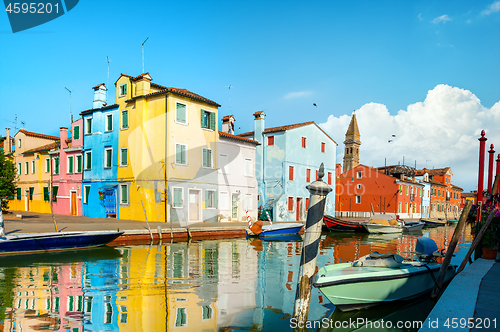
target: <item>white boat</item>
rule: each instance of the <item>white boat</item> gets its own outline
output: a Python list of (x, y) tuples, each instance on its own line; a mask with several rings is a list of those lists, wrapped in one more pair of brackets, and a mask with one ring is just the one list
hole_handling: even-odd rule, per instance
[(273, 223), (270, 225), (266, 225), (262, 226), (262, 229), (259, 234), (254, 233), (250, 228), (246, 229), (247, 235), (252, 236), (258, 235), (260, 237), (267, 237), (284, 236), (289, 235), (298, 234), (304, 225), (301, 223)]
[[(320, 269), (313, 285), (319, 289), (336, 307), (343, 311), (359, 309), (400, 300), (410, 299), (426, 293), (432, 290), (438, 277), (441, 264), (435, 262), (433, 258), (437, 253), (437, 246), (432, 239), (420, 237), (417, 241), (416, 249), (420, 254), (420, 259), (416, 261), (404, 261), (402, 256), (394, 254), (381, 254), (375, 253), (365, 256), (354, 262), (328, 265)], [(450, 281), (455, 274), (455, 266), (450, 265), (445, 276), (445, 282)]]
[(363, 224), (363, 227), (370, 233), (403, 233), (403, 223), (397, 220), (395, 216), (388, 214), (375, 214), (368, 220), (366, 224)]

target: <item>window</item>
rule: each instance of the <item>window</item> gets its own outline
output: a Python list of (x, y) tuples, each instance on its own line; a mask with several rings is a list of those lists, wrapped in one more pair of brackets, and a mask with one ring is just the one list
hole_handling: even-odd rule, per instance
[(302, 148), (306, 148), (306, 137), (302, 137), (301, 140), (301, 144)]
[(220, 192), (219, 197), (220, 204), (219, 207), (220, 210), (229, 210), (229, 203), (228, 205), (229, 200), (229, 196), (227, 192)]
[(357, 184), (357, 189), (361, 189), (361, 184)]
[(187, 326), (187, 317), (186, 308), (177, 308), (176, 316), (175, 321), (175, 326), (178, 327), (183, 326)]
[(306, 181), (307, 183), (311, 182), (310, 179), (311, 173), (311, 169), (306, 169)]
[(325, 153), (326, 149), (326, 143), (322, 142), (321, 143), (321, 152), (324, 153)]
[(92, 168), (92, 151), (86, 151), (85, 154), (85, 170), (91, 170)]
[(82, 171), (82, 155), (77, 155), (76, 158), (76, 173), (81, 173)]
[(57, 196), (58, 190), (58, 186), (53, 186), (52, 189), (52, 201), (57, 202)]
[(120, 151), (120, 166), (127, 166), (128, 164), (128, 148), (121, 148)]
[(35, 174), (35, 161), (33, 161), (35, 160), (31, 161), (32, 167), (32, 174)]
[(113, 116), (112, 114), (108, 114), (107, 116), (106, 114), (106, 127), (105, 125), (106, 130), (104, 131), (112, 131), (113, 129)]
[(67, 159), (67, 173), (71, 174), (72, 173), (74, 172), (74, 156), (68, 156)]
[(201, 112), (201, 127), (206, 129), (215, 130), (216, 128), (216, 113), (207, 111), (202, 109)]
[(220, 172), (223, 174), (229, 174), (228, 169), (229, 171), (228, 159), (228, 155), (224, 154), (220, 154), (219, 157), (219, 162)]
[(21, 139), (18, 139), (18, 148), (21, 148), (22, 147), (22, 143)]
[(206, 190), (205, 193), (205, 205), (206, 209), (214, 208), (218, 207), (216, 205), (216, 191), (212, 190)]
[(121, 84), (119, 87), (119, 97), (121, 97), (126, 96), (127, 92), (127, 84)]
[(113, 309), (111, 303), (107, 302), (106, 304), (105, 302), (105, 318), (104, 323), (106, 324), (110, 324), (112, 323)]
[(104, 149), (104, 168), (111, 168), (112, 164), (112, 148), (108, 148)]
[(127, 323), (128, 319), (128, 314), (127, 307), (123, 305), (120, 305), (121, 312), (120, 319), (120, 323), (125, 324)]
[(308, 211), (309, 205), (309, 198), (306, 198), (306, 208), (305, 206), (306, 211)]
[(183, 188), (173, 188), (173, 208), (182, 208), (183, 206)]
[(44, 201), (49, 201), (50, 199), (49, 191), (49, 187), (43, 187), (43, 193)]
[(293, 211), (293, 204), (294, 200), (293, 197), (288, 197), (288, 211)]
[(212, 168), (212, 149), (202, 148), (202, 166), (208, 168)]
[(401, 213), (402, 211), (401, 212), (402, 204), (400, 201), (398, 204), (398, 213)]
[(86, 121), (85, 125), (86, 125), (85, 129), (85, 133), (88, 134), (92, 134), (92, 118), (90, 117), (91, 118), (86, 118)]
[(212, 309), (209, 305), (206, 305), (202, 306), (202, 319), (211, 319), (213, 315), (212, 314)]
[(274, 145), (274, 136), (268, 136), (268, 146)]
[(249, 177), (253, 176), (253, 166), (252, 159), (250, 158), (245, 158), (245, 164), (244, 175)]
[(328, 172), (328, 185), (332, 185), (332, 179), (333, 175), (332, 172)]
[(29, 187), (29, 200), (33, 200), (34, 188), (35, 187)]
[(361, 179), (362, 177), (362, 171), (357, 171), (356, 174), (357, 179)]
[(19, 188), (16, 188), (16, 192), (17, 200), (21, 200), (22, 199), (21, 196), (21, 188), (17, 187)]
[(293, 166), (289, 166), (289, 180), (292, 181), (294, 180), (294, 168)]
[(405, 208), (403, 212), (405, 213), (409, 212), (408, 209), (408, 203), (405, 203)]
[(18, 174), (19, 176), (22, 172), (22, 168), (21, 163), (18, 163)]
[(253, 195), (251, 194), (246, 194), (245, 197), (245, 209), (249, 211), (252, 211), (253, 209)]
[(83, 197), (83, 202), (84, 204), (88, 204), (88, 199), (90, 192), (90, 190), (91, 186), (89, 185), (84, 185), (83, 188), (84, 188)]
[(27, 160), (25, 163), (25, 174), (29, 174), (29, 163)]
[(176, 103), (176, 117), (175, 121), (178, 123), (185, 124), (187, 124), (187, 105), (177, 102)]
[(360, 195), (356, 195), (356, 204), (361, 204), (361, 196)]
[(125, 110), (121, 111), (121, 129), (125, 129), (129, 128), (128, 110)]
[(187, 165), (187, 154), (186, 149), (187, 151), (187, 145), (183, 144), (180, 144), (176, 143), (176, 150), (175, 148), (176, 154), (176, 158), (175, 163), (178, 164), (183, 165)]
[(128, 185), (126, 184), (121, 184), (120, 187), (120, 204), (127, 204), (129, 203), (128, 190)]
[(80, 138), (80, 129), (79, 127), (81, 126), (74, 126), (73, 131), (73, 139), (77, 140), (78, 139)]
[(409, 193), (409, 186), (405, 185), (406, 193), (407, 196)]
[(51, 159), (47, 158), (45, 160), (45, 171), (47, 174), (50, 170), (50, 160)]

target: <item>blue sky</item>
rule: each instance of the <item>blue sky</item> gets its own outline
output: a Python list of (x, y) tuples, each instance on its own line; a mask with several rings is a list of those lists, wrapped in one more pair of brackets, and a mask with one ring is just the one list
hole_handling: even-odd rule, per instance
[[(462, 113), (467, 98), (481, 101), (465, 113), (470, 117), (486, 111), (485, 116), (477, 121), (469, 121), (471, 128), (464, 129), (462, 140), (473, 144), (465, 156), (461, 145), (455, 149), (462, 158), (435, 156), (447, 145), (437, 144), (431, 155), (426, 155), (412, 137), (400, 140), (400, 150), (387, 145), (374, 144), (377, 134), (367, 130), (361, 132), (366, 154), (361, 156), (361, 162), (375, 167), (383, 164), (382, 154), (389, 158), (389, 163), (397, 163), (406, 152), (406, 160), (417, 160), (417, 167), (431, 166), (440, 167), (450, 166), (454, 169), (455, 183), (467, 190), (475, 189), (474, 181), (477, 171), (477, 148), (474, 136), (481, 129), (486, 129), (491, 141), (499, 146), (500, 106), (494, 106), (500, 99), (500, 1), (485, 1), (245, 1), (81, 1), (71, 12), (40, 26), (13, 34), (6, 13), (0, 14), (0, 99), (0, 126), (2, 135), (16, 114), (27, 130), (57, 135), (59, 126), (69, 126), (69, 94), (64, 87), (72, 89), (72, 109), (75, 116), (81, 111), (92, 107), (92, 87), (107, 80), (107, 55), (110, 59), (110, 102), (114, 101), (114, 83), (121, 72), (136, 76), (142, 72), (141, 42), (149, 38), (145, 45), (145, 69), (157, 84), (187, 89), (220, 103), (220, 116), (233, 113), (241, 132), (253, 130), (252, 112), (265, 110), (267, 127), (314, 120), (326, 128), (339, 145), (338, 156), (340, 163), (345, 131), (342, 127), (353, 110), (365, 109), (364, 118), (358, 117), (361, 128), (368, 128), (374, 113), (369, 106), (385, 106), (387, 115), (398, 123), (398, 114), (410, 114), (411, 105), (426, 102), (431, 90), (440, 96), (433, 99), (437, 107), (427, 108), (431, 114), (455, 108)], [(412, 122), (426, 121), (417, 117), (421, 110), (404, 121), (405, 131), (412, 131)], [(458, 138), (442, 129), (451, 145)], [(381, 125), (380, 131), (397, 130)], [(451, 89), (435, 89), (443, 83)]]

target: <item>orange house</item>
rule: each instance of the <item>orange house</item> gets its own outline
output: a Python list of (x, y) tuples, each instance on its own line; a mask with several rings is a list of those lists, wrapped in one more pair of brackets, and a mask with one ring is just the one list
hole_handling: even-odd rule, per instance
[(384, 213), (399, 214), (401, 218), (420, 218), (422, 206), (422, 195), (424, 186), (409, 179), (401, 179), (387, 175), (377, 169), (360, 164), (352, 169), (337, 176), (336, 187), (337, 196), (336, 206), (337, 208), (336, 215), (340, 217), (369, 218), (373, 213)]
[(448, 219), (459, 218), (462, 207), (461, 208), (462, 202), (461, 197), (463, 189), (450, 183), (453, 174), (450, 167), (447, 167), (439, 169), (424, 169), (416, 172), (425, 172), (429, 174), (431, 186), (430, 218), (443, 218)]

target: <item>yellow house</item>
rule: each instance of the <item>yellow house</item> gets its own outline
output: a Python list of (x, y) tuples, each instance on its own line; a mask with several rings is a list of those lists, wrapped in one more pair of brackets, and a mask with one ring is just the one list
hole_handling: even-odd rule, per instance
[(10, 201), (9, 206), (10, 210), (29, 211), (40, 213), (50, 213), (49, 185), (50, 179), (50, 160), (49, 151), (55, 148), (58, 141), (59, 137), (30, 132), (25, 130), (21, 130), (14, 136), (15, 146), (15, 151), (13, 151), (14, 161), (17, 168), (16, 192), (14, 200)]
[(217, 202), (217, 152), (218, 134), (217, 121), (219, 104), (187, 90), (168, 87), (153, 83), (148, 72), (135, 77), (122, 74), (116, 82), (116, 99), (119, 109), (118, 181), (119, 215), (121, 219), (144, 220), (154, 221), (179, 222), (184, 225), (195, 222), (216, 222), (218, 217)]

